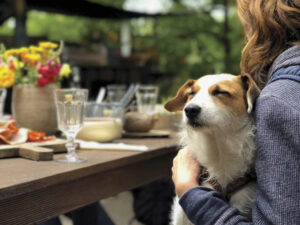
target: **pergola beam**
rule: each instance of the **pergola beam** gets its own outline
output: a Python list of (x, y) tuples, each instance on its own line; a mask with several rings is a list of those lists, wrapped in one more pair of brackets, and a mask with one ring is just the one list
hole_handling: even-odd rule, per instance
[(16, 47), (20, 47), (28, 44), (28, 39), (26, 29), (26, 20), (27, 14), (26, 5), (26, 1), (24, 0), (11, 0), (12, 5), (14, 13), (14, 15), (16, 19), (16, 25), (14, 35), (14, 42)]
[(7, 1), (0, 1), (0, 25), (9, 18), (13, 16), (14, 15), (13, 10), (9, 2)]
[(92, 18), (120, 19), (126, 19), (144, 17), (148, 17), (159, 16), (159, 14), (153, 14), (141, 13), (129, 11), (124, 10), (109, 6), (103, 5), (99, 3), (90, 2), (85, 0), (81, 0), (71, 1), (71, 4), (62, 4), (62, 0), (27, 0), (27, 8), (30, 10), (35, 10), (68, 15), (76, 16), (80, 16)]

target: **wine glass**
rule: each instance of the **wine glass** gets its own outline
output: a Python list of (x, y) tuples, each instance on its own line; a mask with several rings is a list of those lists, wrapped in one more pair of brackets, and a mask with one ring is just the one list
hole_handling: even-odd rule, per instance
[(57, 117), (58, 124), (58, 128), (66, 135), (67, 141), (66, 147), (67, 149), (67, 153), (65, 157), (56, 161), (60, 162), (75, 163), (85, 162), (85, 159), (78, 158), (76, 151), (75, 137), (79, 131), (83, 126), (84, 114), (85, 104), (87, 100), (88, 96), (88, 89), (55, 89), (55, 98)]

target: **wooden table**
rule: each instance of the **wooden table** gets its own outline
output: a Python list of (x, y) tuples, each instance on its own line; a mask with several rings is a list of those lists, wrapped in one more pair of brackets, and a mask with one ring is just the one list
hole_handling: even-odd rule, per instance
[[(0, 159), (0, 225), (23, 225), (41, 222), (58, 215), (89, 204), (101, 199), (112, 196), (118, 193), (143, 185), (160, 178), (170, 176), (172, 160), (176, 153), (177, 147), (177, 141), (173, 133), (170, 138), (122, 139), (120, 141), (125, 143), (146, 145), (150, 147), (150, 151), (144, 152), (106, 151), (91, 150), (78, 152), (80, 157), (87, 159), (87, 163), (75, 164), (67, 164), (50, 161), (38, 162), (20, 158)], [(61, 153), (53, 157), (55, 158), (60, 157)]]

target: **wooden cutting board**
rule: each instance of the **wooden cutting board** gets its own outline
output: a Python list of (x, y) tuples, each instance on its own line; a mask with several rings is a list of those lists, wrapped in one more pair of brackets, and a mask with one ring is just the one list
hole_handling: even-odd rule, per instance
[(56, 153), (66, 152), (65, 143), (66, 145), (66, 140), (62, 139), (56, 139), (50, 141), (34, 143), (27, 143), (15, 145), (0, 145), (0, 159), (2, 158), (13, 157), (20, 157), (37, 161), (46, 161), (53, 160), (53, 154)]
[(122, 135), (122, 137), (127, 138), (158, 138), (169, 137), (170, 133), (170, 131), (164, 130), (154, 130), (154, 129), (147, 132), (124, 132)]

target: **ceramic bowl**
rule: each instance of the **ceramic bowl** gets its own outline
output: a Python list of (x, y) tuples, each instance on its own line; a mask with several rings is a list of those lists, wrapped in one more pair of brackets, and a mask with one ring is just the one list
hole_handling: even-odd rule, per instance
[(98, 104), (89, 102), (86, 106), (86, 116), (83, 127), (78, 134), (76, 138), (87, 141), (108, 142), (121, 137), (123, 129), (123, 121), (124, 111), (121, 106), (115, 103), (102, 103)]

